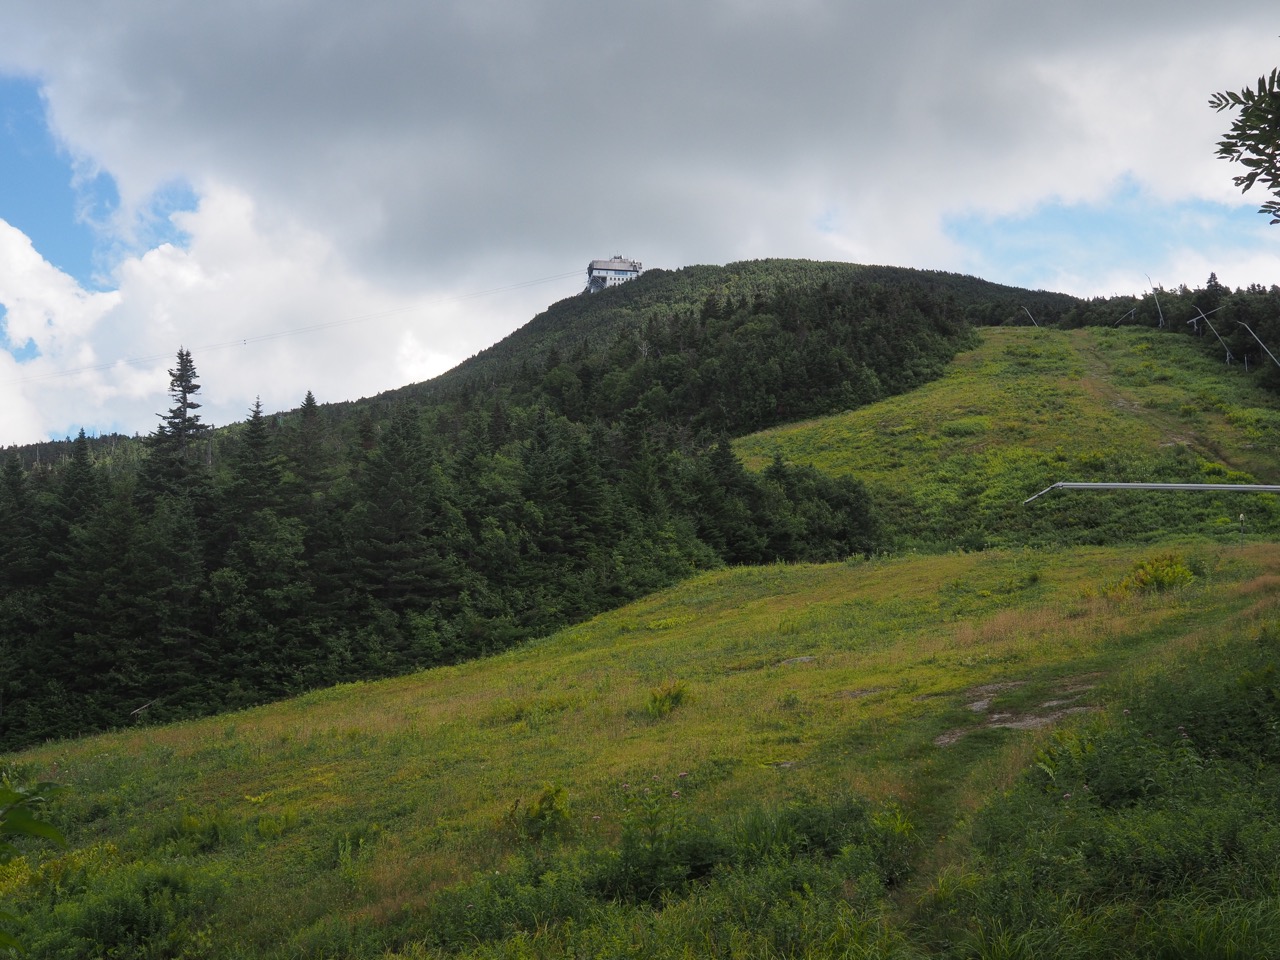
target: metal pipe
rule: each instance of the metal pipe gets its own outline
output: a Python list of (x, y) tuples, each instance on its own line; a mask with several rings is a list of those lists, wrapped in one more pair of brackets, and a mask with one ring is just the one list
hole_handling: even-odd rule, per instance
[(1280, 493), (1280, 485), (1242, 484), (1176, 483), (1132, 482), (1058, 482), (1023, 501), (1024, 505), (1054, 489), (1160, 490), (1165, 491), (1205, 491), (1251, 493)]
[(1242, 321), (1236, 321), (1239, 325), (1243, 326), (1258, 343), (1271, 359), (1280, 367), (1280, 363), (1267, 347), (1265, 343), (1260, 339), (1250, 326)]

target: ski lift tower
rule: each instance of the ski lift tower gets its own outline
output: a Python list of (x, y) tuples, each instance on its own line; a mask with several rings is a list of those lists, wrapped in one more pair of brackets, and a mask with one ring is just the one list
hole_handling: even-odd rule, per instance
[(617, 255), (608, 260), (600, 259), (591, 261), (588, 267), (586, 292), (594, 293), (609, 287), (618, 285), (639, 276), (642, 271), (642, 263)]

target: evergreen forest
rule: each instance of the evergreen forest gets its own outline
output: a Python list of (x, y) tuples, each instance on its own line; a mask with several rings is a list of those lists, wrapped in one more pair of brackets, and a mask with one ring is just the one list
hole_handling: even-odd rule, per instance
[(241, 707), (329, 684), (390, 675), (492, 653), (668, 585), (692, 572), (728, 564), (833, 560), (878, 549), (875, 521), (859, 483), (778, 462), (759, 475), (746, 472), (729, 447), (730, 436), (761, 425), (874, 400), (934, 378), (970, 335), (961, 307), (951, 296), (860, 281), (855, 271), (824, 265), (778, 264), (741, 271), (701, 268), (683, 282), (688, 304), (664, 300), (674, 279), (659, 272), (630, 289), (564, 301), (530, 326), (580, 330), (599, 311), (606, 319), (579, 339), (535, 336), (507, 378), (482, 389), (476, 380), (328, 410), (311, 395), (289, 416), (268, 416), (256, 405), (244, 423), (214, 432), (201, 423), (197, 361), (183, 349), (171, 374), (171, 407), (146, 439), (78, 437), (58, 447), (10, 451), (4, 463), (0, 499), (0, 747)]
[(239, 424), (206, 425), (198, 356), (177, 347), (166, 406), (149, 436), (80, 436), (0, 451), (0, 835), (0, 951), (18, 942), (34, 958), (154, 958), (923, 957), (1269, 956), (1280, 950), (1280, 767), (1280, 509), (1269, 494), (1056, 492), (1022, 503), (1060, 479), (1269, 482), (1280, 468), (1280, 288), (1203, 286), (1091, 301), (951, 274), (849, 264), (770, 260), (649, 272), (624, 285), (564, 300), (444, 376), (363, 401), (320, 403), (321, 383), (288, 412), (252, 407)]
[[(560, 302), (503, 341), (437, 380), (357, 403), (320, 405), (310, 391), (295, 411), (270, 415), (256, 405), (243, 423), (215, 430), (201, 422), (197, 360), (180, 348), (170, 382), (171, 405), (147, 438), (87, 437), (7, 451), (0, 476), (0, 749), (141, 722), (157, 722), (245, 706), (340, 682), (380, 677), (494, 653), (719, 565), (828, 561), (895, 548), (855, 471), (839, 477), (775, 457), (760, 470), (746, 471), (730, 441), (760, 429), (863, 406), (934, 380), (981, 325), (1146, 325), (1188, 335), (1271, 384), (1280, 383), (1261, 344), (1280, 341), (1280, 290), (1227, 291), (1216, 283), (1118, 303), (1019, 290), (953, 274), (804, 261), (756, 261), (728, 266), (649, 271), (634, 283)], [(923, 539), (973, 545), (972, 532), (940, 530)]]

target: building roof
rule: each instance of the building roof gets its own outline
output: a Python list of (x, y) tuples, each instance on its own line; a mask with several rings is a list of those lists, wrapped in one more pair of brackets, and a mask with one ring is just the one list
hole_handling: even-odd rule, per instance
[(588, 268), (589, 272), (600, 270), (624, 270), (638, 272), (642, 271), (642, 264), (637, 261), (618, 256), (610, 259), (599, 259), (591, 261)]

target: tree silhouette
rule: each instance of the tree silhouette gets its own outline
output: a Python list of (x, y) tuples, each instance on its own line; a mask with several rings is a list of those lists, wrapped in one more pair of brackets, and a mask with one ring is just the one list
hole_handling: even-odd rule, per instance
[(1280, 223), (1280, 67), (1258, 79), (1256, 90), (1246, 86), (1238, 93), (1231, 91), (1215, 93), (1208, 102), (1218, 113), (1232, 108), (1240, 111), (1225, 139), (1219, 142), (1217, 154), (1220, 158), (1240, 163), (1247, 171), (1232, 180), (1245, 193), (1259, 181), (1278, 198), (1265, 202), (1258, 211), (1272, 217), (1270, 224)]

